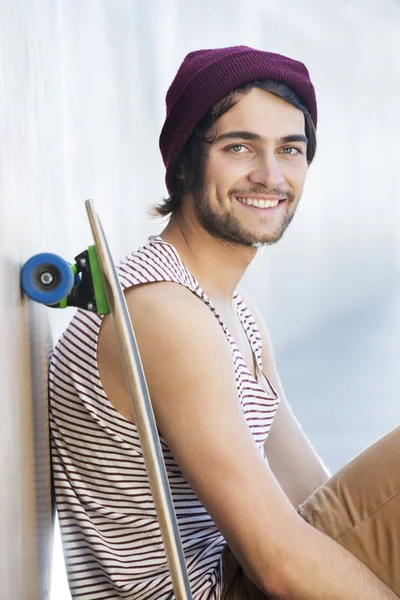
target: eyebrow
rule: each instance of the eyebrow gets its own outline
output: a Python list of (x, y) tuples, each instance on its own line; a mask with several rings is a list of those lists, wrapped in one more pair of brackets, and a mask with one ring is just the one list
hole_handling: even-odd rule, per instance
[[(266, 142), (268, 138), (256, 133), (244, 130), (239, 131), (231, 131), (217, 135), (213, 141), (215, 143), (223, 140), (232, 139), (240, 139), (253, 141), (261, 143)], [(278, 142), (284, 144), (294, 142), (298, 142), (308, 144), (308, 140), (306, 136), (302, 134), (292, 134), (279, 138)]]

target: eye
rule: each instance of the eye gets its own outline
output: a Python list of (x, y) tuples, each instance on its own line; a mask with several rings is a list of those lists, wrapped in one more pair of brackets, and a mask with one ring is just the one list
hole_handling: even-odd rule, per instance
[(244, 153), (240, 151), (243, 150), (247, 151), (247, 147), (242, 144), (235, 144), (227, 147), (224, 149), (228, 152), (231, 152), (237, 154), (239, 154)]
[(282, 151), (283, 153), (289, 156), (295, 156), (303, 153), (302, 150), (296, 147), (286, 147), (282, 149)]

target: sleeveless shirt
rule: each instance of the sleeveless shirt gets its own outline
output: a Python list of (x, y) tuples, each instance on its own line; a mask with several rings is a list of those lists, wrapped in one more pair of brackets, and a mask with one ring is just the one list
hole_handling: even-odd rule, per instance
[[(55, 493), (68, 580), (73, 600), (172, 600), (174, 596), (155, 508), (152, 498), (136, 426), (117, 412), (107, 398), (100, 381), (97, 363), (97, 344), (102, 317), (78, 309), (56, 346), (51, 359), (49, 385), (52, 464)], [(183, 285), (209, 307), (223, 330), (230, 348), (234, 365), (238, 397), (250, 431), (261, 453), (280, 400), (271, 386), (252, 376), (237, 345), (210, 300), (183, 263), (174, 247), (157, 236), (152, 236), (146, 244), (120, 262), (116, 269), (123, 289), (149, 282), (167, 281)], [(193, 600), (218, 600), (222, 590), (222, 551), (227, 544), (212, 519), (193, 492), (162, 436), (161, 445), (181, 536), (192, 592)], [(258, 373), (262, 373), (262, 347), (260, 335), (254, 319), (239, 294), (234, 293), (234, 305), (252, 349)]]

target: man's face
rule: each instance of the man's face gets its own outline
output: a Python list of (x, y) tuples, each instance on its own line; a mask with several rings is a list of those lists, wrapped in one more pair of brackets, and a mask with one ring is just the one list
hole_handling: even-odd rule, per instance
[(206, 146), (206, 155), (204, 160), (202, 184), (193, 194), (194, 210), (201, 225), (216, 239), (247, 246), (273, 244), (280, 239), (294, 216), (303, 188), (307, 171), (305, 127), (305, 119), (301, 111), (275, 95), (254, 87), (249, 93), (239, 97), (239, 101), (219, 119), (208, 133), (214, 141)]

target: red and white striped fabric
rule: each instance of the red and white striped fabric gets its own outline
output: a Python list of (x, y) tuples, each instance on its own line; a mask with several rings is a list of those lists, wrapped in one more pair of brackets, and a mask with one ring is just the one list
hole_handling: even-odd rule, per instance
[[(101, 317), (79, 309), (53, 351), (50, 370), (50, 420), (54, 485), (68, 578), (73, 599), (88, 600), (172, 600), (174, 596), (155, 509), (152, 499), (136, 427), (119, 414), (109, 402), (102, 388), (97, 367), (97, 346)], [(179, 283), (189, 289), (210, 308), (223, 329), (229, 343), (235, 368), (238, 394), (250, 430), (261, 452), (280, 400), (275, 394), (253, 378), (236, 344), (210, 301), (183, 264), (174, 247), (157, 236), (121, 262), (117, 269), (123, 288), (148, 282), (167, 281)], [(181, 535), (194, 600), (218, 600), (222, 589), (221, 554), (226, 542), (209, 515), (194, 494), (165, 442), (161, 439), (162, 447)], [(261, 339), (253, 317), (237, 293), (234, 298), (239, 316), (261, 371)]]

